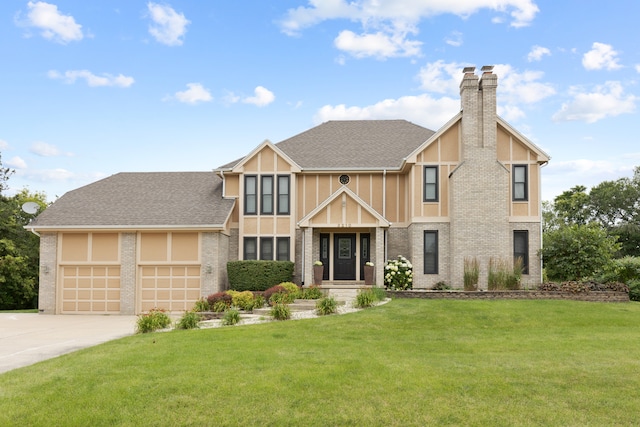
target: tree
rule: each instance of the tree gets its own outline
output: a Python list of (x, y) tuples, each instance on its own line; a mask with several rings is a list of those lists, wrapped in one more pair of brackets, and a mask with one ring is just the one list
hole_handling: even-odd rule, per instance
[(9, 177), (16, 171), (9, 168), (6, 168), (2, 166), (1, 157), (1, 153), (0, 156), (0, 195), (2, 195), (2, 193), (8, 189), (8, 185), (7, 184)]
[(546, 232), (543, 237), (543, 247), (541, 253), (548, 278), (554, 280), (578, 280), (591, 276), (606, 267), (611, 261), (619, 248), (616, 237), (609, 236), (605, 230), (595, 223), (585, 225), (575, 224), (565, 226)]
[(590, 220), (591, 216), (589, 206), (589, 196), (586, 192), (586, 187), (578, 185), (556, 197), (554, 200), (554, 205), (558, 218), (568, 225), (573, 224), (586, 225)]
[(638, 218), (638, 200), (640, 197), (640, 183), (628, 178), (622, 178), (615, 181), (605, 181), (592, 188), (589, 194), (589, 204), (591, 208), (593, 218), (599, 222), (609, 230), (623, 223), (633, 223), (635, 218)]

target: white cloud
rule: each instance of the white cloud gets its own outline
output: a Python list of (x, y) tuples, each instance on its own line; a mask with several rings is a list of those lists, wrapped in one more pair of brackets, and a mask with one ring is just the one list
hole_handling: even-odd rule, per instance
[(621, 68), (621, 66), (618, 62), (618, 52), (614, 50), (612, 46), (604, 43), (594, 42), (590, 51), (584, 54), (582, 61), (584, 68), (588, 70), (601, 70), (599, 69), (613, 70)]
[(386, 99), (375, 104), (363, 107), (352, 106), (348, 107), (343, 104), (334, 106), (325, 104), (314, 116), (314, 122), (321, 123), (330, 120), (356, 120), (379, 119), (404, 119), (434, 130), (442, 126), (458, 112), (460, 108), (459, 100), (447, 97), (435, 99), (426, 94), (416, 96), (406, 96), (396, 99)]
[(261, 86), (257, 86), (254, 91), (255, 95), (251, 97), (247, 97), (242, 100), (242, 102), (255, 105), (261, 107), (268, 105), (275, 100), (275, 96), (272, 92), (265, 88)]
[(640, 64), (636, 64), (638, 65), (635, 65), (635, 68), (636, 72), (640, 73)]
[[(445, 14), (452, 14), (465, 18), (483, 9), (492, 10), (500, 14), (509, 13), (512, 19), (511, 26), (520, 27), (529, 25), (539, 10), (534, 0), (468, 0), (446, 1), (385, 0), (309, 0), (309, 7), (302, 6), (289, 10), (280, 24), (282, 31), (289, 35), (298, 35), (304, 29), (318, 24), (324, 21), (341, 19), (359, 23), (364, 31), (360, 35), (348, 30), (342, 31), (334, 42), (336, 47), (359, 58), (373, 56), (379, 58), (393, 56), (419, 56), (422, 42), (408, 39), (409, 35), (418, 33), (418, 24), (422, 19)], [(457, 47), (462, 42), (458, 32), (446, 42)]]
[(421, 88), (428, 91), (442, 94), (457, 95), (459, 92), (459, 87), (463, 68), (469, 65), (455, 62), (445, 63), (442, 59), (432, 63), (429, 63), (420, 69), (418, 76)]
[(52, 157), (62, 155), (62, 153), (56, 146), (43, 142), (34, 142), (29, 149), (30, 152), (39, 156), (46, 157)]
[(59, 12), (56, 5), (44, 2), (30, 2), (27, 3), (28, 10), (27, 17), (24, 21), (16, 18), (16, 23), (22, 26), (35, 27), (41, 30), (42, 37), (60, 43), (65, 44), (71, 41), (77, 41), (83, 39), (82, 26), (76, 23), (74, 18), (70, 15), (65, 15)]
[(70, 70), (63, 73), (63, 74), (55, 70), (50, 70), (48, 73), (48, 77), (52, 79), (62, 79), (69, 84), (74, 83), (78, 79), (83, 79), (87, 82), (88, 86), (95, 87), (105, 86), (128, 87), (135, 83), (133, 77), (125, 76), (121, 74), (114, 76), (110, 74), (104, 73), (100, 76), (94, 74), (87, 70)]
[(584, 121), (588, 123), (593, 123), (604, 118), (609, 117), (617, 116), (621, 114), (634, 112), (638, 98), (633, 95), (628, 95), (624, 93), (624, 89), (621, 83), (617, 81), (610, 81), (602, 85), (596, 86), (592, 92), (584, 92), (582, 88), (576, 87), (572, 87), (570, 92), (573, 98), (570, 102), (564, 103), (559, 111), (555, 113), (552, 117), (554, 121)]
[(149, 2), (147, 5), (152, 23), (149, 27), (149, 33), (159, 42), (171, 46), (183, 45), (183, 38), (186, 32), (186, 28), (191, 22), (181, 13), (177, 13), (171, 6)]
[(9, 143), (5, 141), (0, 139), (0, 150), (5, 150), (9, 148)]
[(453, 31), (450, 35), (449, 37), (445, 38), (445, 43), (446, 43), (452, 46), (457, 47), (461, 46), (463, 43), (463, 35), (461, 32), (457, 31)]
[(285, 18), (281, 23), (282, 31), (290, 35), (296, 35), (303, 29), (331, 19), (348, 19), (354, 21), (359, 21), (367, 25), (379, 25), (388, 21), (397, 28), (415, 25), (420, 19), (445, 14), (452, 14), (465, 18), (484, 9), (490, 9), (502, 14), (508, 12), (512, 18), (511, 26), (518, 27), (529, 25), (539, 10), (537, 6), (533, 0), (473, 0), (439, 1), (393, 0), (309, 0), (310, 7), (301, 6), (294, 9), (289, 9)]
[(357, 58), (374, 57), (381, 59), (392, 57), (399, 57), (414, 56), (419, 54), (422, 43), (418, 41), (406, 40), (406, 34), (387, 34), (380, 32), (358, 35), (348, 30), (343, 30), (334, 41), (335, 46), (340, 50), (348, 53)]
[(514, 105), (507, 105), (503, 106), (498, 104), (497, 109), (497, 114), (504, 119), (509, 122), (514, 122), (525, 117), (526, 116), (523, 110), (518, 107)]
[(199, 83), (187, 83), (188, 90), (176, 92), (175, 97), (178, 101), (185, 103), (192, 104), (196, 104), (202, 102), (208, 102), (214, 100), (208, 89), (204, 87)]
[(545, 55), (550, 56), (551, 52), (548, 48), (536, 45), (535, 45), (529, 53), (526, 59), (530, 62), (536, 61), (540, 61)]
[(26, 163), (21, 157), (17, 156), (15, 156), (7, 161), (6, 164), (9, 167), (19, 169), (23, 169), (27, 168), (27, 164)]
[(530, 104), (538, 102), (556, 93), (556, 91), (551, 84), (540, 82), (544, 75), (543, 71), (538, 71), (526, 70), (522, 72), (517, 71), (509, 65), (505, 64), (499, 64), (494, 67), (494, 73), (498, 75), (498, 87), (499, 99), (507, 104), (512, 103), (519, 103)]

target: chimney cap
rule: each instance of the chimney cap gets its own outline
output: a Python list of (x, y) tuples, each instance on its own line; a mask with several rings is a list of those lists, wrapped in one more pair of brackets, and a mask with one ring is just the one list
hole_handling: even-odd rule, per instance
[(494, 67), (493, 65), (486, 65), (482, 67), (481, 70), (484, 73), (491, 73)]
[(474, 66), (470, 66), (468, 67), (464, 67), (463, 69), (463, 73), (467, 74), (472, 73), (474, 73), (476, 67)]

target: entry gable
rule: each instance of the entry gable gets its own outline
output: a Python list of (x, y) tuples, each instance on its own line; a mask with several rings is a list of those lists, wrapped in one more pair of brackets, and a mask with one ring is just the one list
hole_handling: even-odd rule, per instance
[[(259, 170), (271, 170), (276, 171), (280, 169), (281, 162), (283, 162), (289, 166), (291, 172), (297, 173), (301, 171), (301, 167), (295, 163), (290, 157), (275, 145), (268, 140), (266, 140), (231, 168), (231, 173), (242, 173), (246, 170), (256, 171)], [(258, 165), (260, 155), (266, 153), (271, 153), (276, 157), (275, 161), (271, 161), (269, 165), (263, 164)]]
[(339, 228), (344, 227), (388, 227), (392, 224), (364, 201), (355, 193), (347, 187), (343, 186), (327, 198), (312, 211), (298, 222), (298, 226), (303, 227), (335, 227)]

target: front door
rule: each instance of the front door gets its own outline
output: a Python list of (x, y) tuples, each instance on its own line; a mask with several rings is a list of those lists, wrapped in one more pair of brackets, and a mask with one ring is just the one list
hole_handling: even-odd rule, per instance
[(335, 234), (334, 237), (334, 280), (356, 280), (356, 234)]

